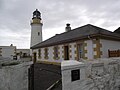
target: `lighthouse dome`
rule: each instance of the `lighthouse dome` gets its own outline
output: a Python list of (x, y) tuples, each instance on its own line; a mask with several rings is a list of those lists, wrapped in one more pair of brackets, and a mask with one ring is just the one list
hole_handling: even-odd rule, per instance
[(38, 10), (37, 8), (33, 13), (33, 20), (34, 18), (41, 19), (41, 14)]

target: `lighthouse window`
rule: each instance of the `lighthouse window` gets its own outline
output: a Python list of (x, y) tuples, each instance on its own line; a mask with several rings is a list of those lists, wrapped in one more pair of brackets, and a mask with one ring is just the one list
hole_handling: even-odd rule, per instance
[(38, 32), (38, 37), (40, 34), (40, 32)]

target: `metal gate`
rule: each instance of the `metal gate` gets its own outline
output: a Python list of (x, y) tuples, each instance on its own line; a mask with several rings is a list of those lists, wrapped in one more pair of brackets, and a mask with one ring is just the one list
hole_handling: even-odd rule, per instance
[(28, 72), (29, 85), (28, 86), (29, 90), (48, 90), (46, 89), (50, 90), (52, 89), (48, 89), (52, 87), (50, 86), (56, 86), (54, 85), (58, 86), (56, 88), (60, 87), (58, 88), (60, 89), (54, 89), (57, 90), (61, 90), (61, 82), (60, 84), (61, 76), (61, 67), (57, 65), (48, 64), (40, 63), (34, 63), (36, 64), (32, 64), (29, 69)]

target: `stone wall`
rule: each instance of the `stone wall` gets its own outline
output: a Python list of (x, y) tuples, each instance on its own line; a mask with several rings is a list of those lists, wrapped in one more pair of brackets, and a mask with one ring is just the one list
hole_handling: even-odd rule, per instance
[(33, 63), (31, 62), (25, 62), (17, 65), (5, 66), (3, 66), (5, 67), (1, 66), (0, 71), (0, 90), (28, 90), (28, 68), (31, 66), (29, 65)]
[(120, 90), (120, 58), (108, 58), (110, 59), (105, 58), (107, 59), (102, 59), (90, 61), (85, 61), (83, 60), (82, 62), (74, 61), (76, 60), (63, 61), (61, 65), (62, 81), (62, 90)]

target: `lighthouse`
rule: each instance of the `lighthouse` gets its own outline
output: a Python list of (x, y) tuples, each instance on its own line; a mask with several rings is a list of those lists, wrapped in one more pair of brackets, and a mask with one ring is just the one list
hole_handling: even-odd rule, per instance
[(33, 16), (31, 22), (31, 42), (30, 47), (31, 47), (41, 42), (42, 42), (42, 30), (43, 22), (42, 24), (41, 14), (38, 10), (37, 8), (33, 13)]

